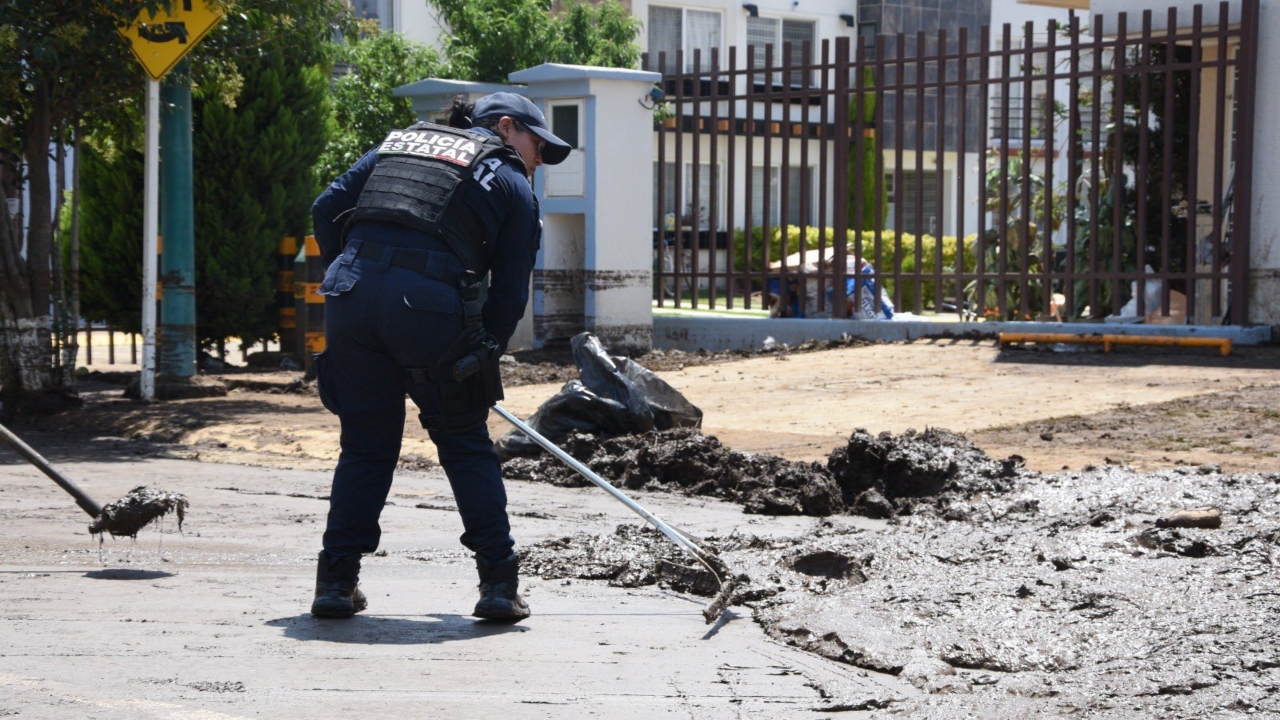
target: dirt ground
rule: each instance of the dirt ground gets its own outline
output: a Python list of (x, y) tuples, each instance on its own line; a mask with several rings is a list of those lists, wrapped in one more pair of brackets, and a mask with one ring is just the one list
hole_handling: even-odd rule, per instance
[[(1123, 463), (1140, 470), (1215, 462), (1230, 472), (1274, 470), (1280, 439), (1280, 346), (1238, 347), (1225, 359), (1210, 350), (1122, 349), (1112, 353), (1064, 348), (998, 349), (992, 341), (926, 340), (893, 344), (854, 344), (842, 347), (754, 354), (658, 352), (639, 359), (704, 411), (703, 431), (736, 450), (774, 454), (792, 460), (823, 460), (858, 427), (875, 433), (939, 427), (962, 433), (992, 456), (1022, 455), (1031, 469), (1050, 471)], [(234, 372), (218, 375), (231, 389), (226, 397), (139, 405), (121, 397), (120, 376), (99, 372), (81, 385), (86, 408), (39, 421), (39, 430), (172, 443), (165, 451), (217, 462), (323, 468), (337, 457), (337, 420), (320, 406), (313, 384), (301, 383), (297, 373)], [(524, 418), (577, 374), (567, 353), (545, 352), (519, 354), (504, 365), (507, 409)], [(435, 454), (409, 402), (402, 464), (433, 463)], [(495, 438), (511, 429), (494, 413), (489, 424)]]
[[(1205, 350), (999, 349), (990, 341), (930, 340), (895, 344), (845, 344), (754, 354), (657, 353), (639, 359), (704, 411), (703, 431), (719, 443), (681, 436), (669, 446), (691, 448), (684, 459), (602, 443), (602, 458), (646, 504), (704, 539), (752, 579), (735, 596), (730, 620), (700, 638), (669, 645), (715, 663), (718, 674), (692, 692), (676, 685), (704, 665), (667, 655), (668, 641), (636, 636), (635, 612), (672, 638), (688, 633), (666, 610), (714, 587), (654, 533), (615, 523), (619, 507), (596, 489), (511, 480), (508, 485), (537, 607), (528, 640), (549, 629), (561, 645), (550, 655), (535, 641), (521, 646), (541, 656), (512, 716), (538, 716), (526, 704), (561, 704), (620, 718), (676, 710), (690, 717), (812, 717), (812, 711), (850, 713), (850, 717), (1241, 717), (1280, 714), (1280, 668), (1273, 629), (1280, 591), (1273, 570), (1280, 553), (1280, 347), (1242, 347), (1225, 359)], [(143, 574), (155, 589), (131, 591), (141, 609), (165, 588), (225, 587), (214, 609), (247, 615), (188, 621), (176, 606), (159, 605), (159, 631), (192, 635), (188, 645), (109, 632), (126, 654), (111, 657), (113, 679), (157, 684), (130, 690), (174, 709), (208, 687), (229, 687), (226, 709), (262, 708), (280, 717), (327, 705), (312, 679), (290, 685), (281, 661), (305, 668), (368, 652), (391, 662), (422, 652), (465, 676), (472, 652), (499, 666), (508, 657), (456, 615), (421, 626), (408, 580), (466, 585), (466, 559), (452, 542), (453, 506), (430, 445), (410, 409), (401, 468), (385, 517), (393, 537), (370, 562), (370, 576), (387, 588), (384, 613), (358, 619), (344, 649), (332, 656), (332, 631), (299, 614), (308, 570), (306, 555), (281, 548), (311, 547), (322, 524), (327, 475), (337, 455), (337, 422), (296, 374), (235, 372), (219, 376), (231, 389), (226, 397), (140, 405), (121, 398), (120, 377), (104, 373), (85, 378), (83, 409), (15, 427), (122, 492), (130, 472), (161, 473), (194, 492), (188, 535), (172, 537), (175, 573)], [(87, 690), (50, 690), (50, 680), (14, 668), (61, 662), (40, 633), (69, 633), (54, 621), (87, 600), (92, 588), (40, 568), (93, 566), (92, 552), (52, 536), (68, 503), (51, 503), (49, 483), (21, 464), (0, 466), (14, 480), (0, 499), (0, 522), (14, 538), (0, 547), (0, 598), (15, 601), (0, 621), (29, 642), (0, 657), (0, 684), (16, 690), (18, 712), (56, 695), (71, 708)], [(506, 362), (507, 409), (526, 417), (576, 374), (563, 352), (520, 355)], [(603, 665), (613, 684), (671, 670), (663, 691), (632, 697), (628, 716), (606, 696), (583, 691), (586, 668), (611, 643), (625, 656)], [(220, 647), (213, 660), (194, 653), (205, 676), (152, 675), (150, 655), (182, 659), (205, 647)], [(1172, 511), (1216, 507), (1222, 527), (1178, 528), (1164, 522)], [(267, 665), (246, 674), (228, 662), (254, 646)], [(131, 564), (133, 557), (110, 545), (98, 564)], [(571, 658), (575, 664), (542, 679), (536, 669)], [(236, 587), (225, 574), (256, 572), (258, 582)], [(733, 647), (774, 660), (738, 664)], [(661, 460), (683, 466), (683, 476), (661, 477)], [(454, 649), (436, 645), (440, 633), (472, 644)], [(492, 711), (473, 695), (453, 709)], [(224, 641), (226, 624), (257, 645)], [(402, 681), (439, 692), (425, 673)], [(753, 617), (756, 637), (731, 620)], [(283, 628), (287, 642), (262, 636), (270, 628)], [(447, 707), (443, 696), (422, 695), (435, 708)], [(616, 623), (588, 637), (584, 625)], [(420, 523), (434, 517), (424, 546)], [(828, 477), (819, 495), (809, 477)], [(75, 657), (103, 659), (82, 648)]]

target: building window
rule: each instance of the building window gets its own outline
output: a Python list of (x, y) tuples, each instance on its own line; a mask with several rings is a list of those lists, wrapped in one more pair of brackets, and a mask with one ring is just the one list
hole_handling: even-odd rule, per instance
[[(675, 229), (677, 218), (681, 227), (692, 228), (695, 224), (699, 230), (712, 229), (710, 216), (711, 198), (719, 189), (723, 166), (717, 163), (714, 176), (709, 163), (698, 164), (698, 208), (693, 207), (693, 163), (685, 163), (681, 183), (682, 204), (676, 208), (675, 163), (655, 163), (654, 186), (654, 225), (669, 231)], [(718, 202), (717, 215), (724, 215), (723, 198)], [(658, 193), (659, 172), (662, 179), (662, 195)], [(716, 223), (718, 230), (721, 223)]]
[(769, 200), (769, 227), (777, 227), (781, 224), (812, 226), (814, 220), (812, 182), (813, 175), (811, 170), (801, 167), (787, 167), (787, 204), (785, 220), (780, 224), (781, 206), (781, 186), (778, 167), (770, 167), (768, 187), (766, 191), (764, 179), (764, 167), (754, 167), (752, 171), (752, 214), (751, 223), (753, 227), (762, 226), (764, 221), (764, 198), (767, 191)]
[(572, 149), (581, 149), (580, 128), (580, 118), (581, 104), (577, 102), (567, 104), (553, 104), (551, 108), (551, 115), (552, 133), (557, 137), (566, 142)]
[(381, 29), (395, 31), (394, 0), (352, 0), (352, 9), (356, 18), (376, 20)]
[(1031, 109), (1031, 124), (1029, 128), (1024, 128), (1024, 100), (1020, 87), (1011, 87), (1006, 110), (1003, 96), (997, 91), (991, 97), (991, 116), (990, 123), (992, 140), (1000, 140), (1007, 136), (1010, 141), (1020, 141), (1029, 135), (1032, 140), (1044, 138), (1047, 103), (1047, 95), (1042, 92), (1036, 94), (1032, 101)]
[[(888, 206), (885, 221), (889, 228), (900, 232), (914, 235), (923, 234), (936, 235), (941, 224), (941, 213), (938, 204), (937, 191), (938, 171), (925, 171), (918, 176), (914, 170), (902, 170), (901, 175), (902, 183), (900, 188), (895, 187), (895, 173), (889, 172), (884, 175), (884, 185)], [(898, 218), (897, 205), (900, 200), (902, 206), (901, 219), (902, 227), (893, 227)]]
[[(656, 6), (649, 6), (648, 49), (651, 67), (659, 69), (659, 54), (666, 52), (666, 71), (671, 72), (676, 68), (677, 52), (684, 51), (684, 71), (689, 72), (711, 69), (711, 49), (722, 49), (722, 15), (718, 12)], [(694, 68), (694, 50), (701, 50), (701, 67)]]
[[(782, 55), (785, 43), (791, 43), (791, 52), (789, 60), (792, 65), (802, 65), (812, 62), (812, 50), (816, 35), (816, 26), (814, 22), (761, 17), (747, 17), (747, 44), (756, 68), (766, 67), (766, 45), (774, 45), (773, 62), (774, 66), (781, 66), (785, 61)], [(804, 84), (804, 73), (795, 70), (787, 81), (793, 85), (800, 86)], [(804, 43), (810, 43), (810, 54), (806, 56)], [(774, 81), (780, 81), (781, 74), (775, 76)]]
[(572, 150), (563, 162), (557, 165), (544, 165), (545, 191), (547, 196), (583, 196), (585, 192), (585, 171), (584, 140), (582, 133), (583, 101), (578, 99), (549, 101), (546, 113), (550, 120), (552, 133), (569, 144)]

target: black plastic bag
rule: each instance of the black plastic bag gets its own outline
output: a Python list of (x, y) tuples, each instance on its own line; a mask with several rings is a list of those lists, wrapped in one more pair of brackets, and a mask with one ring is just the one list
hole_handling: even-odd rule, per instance
[[(589, 333), (581, 333), (571, 340), (574, 361), (581, 379), (566, 383), (558, 393), (543, 403), (526, 423), (552, 442), (560, 445), (571, 431), (610, 436), (642, 433), (679, 427), (701, 428), (702, 411), (654, 373), (628, 358), (609, 355), (597, 337)], [(494, 444), (503, 460), (516, 456), (537, 454), (542, 448), (514, 429)]]

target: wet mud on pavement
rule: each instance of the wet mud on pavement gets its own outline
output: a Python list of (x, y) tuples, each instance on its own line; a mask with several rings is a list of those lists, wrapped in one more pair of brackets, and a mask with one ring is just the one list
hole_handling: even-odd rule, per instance
[[(860, 669), (905, 679), (922, 692), (916, 697), (881, 697), (863, 708), (911, 717), (1229, 717), (1280, 713), (1276, 618), (1280, 610), (1280, 586), (1272, 568), (1280, 558), (1280, 473), (1223, 474), (1215, 465), (1140, 473), (1119, 465), (1048, 475), (1018, 469), (1018, 459), (993, 460), (952, 432), (931, 430), (897, 436), (854, 433), (848, 446), (834, 451), (827, 479), (854, 501), (830, 507), (889, 519), (873, 530), (838, 513), (815, 519), (812, 531), (795, 537), (734, 536), (708, 539), (729, 564), (745, 569), (755, 582), (739, 591), (734, 603), (752, 607), (757, 621), (775, 640)], [(699, 594), (677, 567), (692, 564), (656, 532), (623, 525), (613, 534), (568, 536), (528, 547), (528, 569), (545, 579), (594, 579), (625, 587), (652, 585)], [(593, 469), (615, 470), (624, 483), (732, 498), (750, 512), (754, 495), (729, 493), (714, 472), (703, 477), (710, 487), (686, 482), (647, 461), (617, 462), (619, 456), (659, 457), (663, 452), (638, 438), (597, 441)], [(685, 434), (657, 444), (704, 443), (690, 457), (723, 461), (733, 453)], [(639, 484), (636, 466), (667, 479)], [(855, 501), (873, 492), (880, 498), (868, 507)]]
[(130, 491), (127, 495), (119, 500), (107, 504), (102, 507), (102, 512), (89, 527), (90, 534), (100, 536), (108, 533), (115, 537), (128, 537), (135, 538), (140, 530), (153, 520), (160, 518), (171, 512), (175, 514), (179, 531), (181, 530), (189, 504), (187, 498), (182, 495), (145, 486), (139, 486)]

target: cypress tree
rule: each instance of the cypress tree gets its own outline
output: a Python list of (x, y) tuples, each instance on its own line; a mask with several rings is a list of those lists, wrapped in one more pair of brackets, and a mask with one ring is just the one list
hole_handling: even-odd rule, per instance
[(197, 333), (205, 346), (234, 336), (249, 344), (275, 335), (276, 329), (275, 299), (278, 243), (284, 235), (302, 236), (309, 224), (309, 207), (320, 189), (313, 168), (328, 136), (328, 92), (326, 75), (318, 68), (291, 64), (282, 53), (270, 53), (246, 71), (244, 87), (234, 108), (210, 98), (196, 104), (194, 129), (197, 290)]
[(82, 142), (79, 160), (81, 167), (81, 316), (88, 320), (103, 321), (123, 331), (140, 332), (141, 316), (142, 238), (143, 152), (132, 148), (100, 150), (98, 146), (104, 139), (99, 135), (96, 142)]

